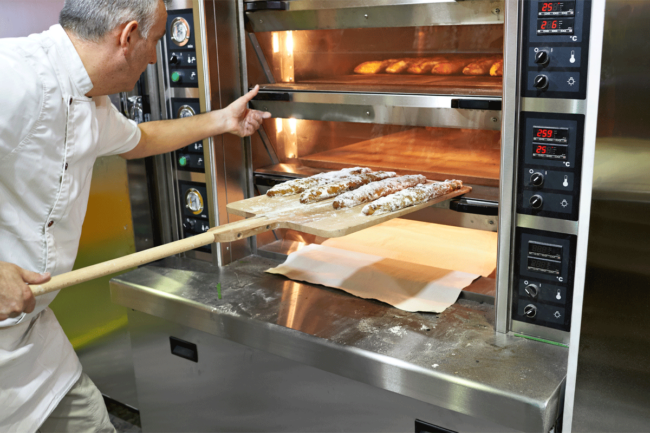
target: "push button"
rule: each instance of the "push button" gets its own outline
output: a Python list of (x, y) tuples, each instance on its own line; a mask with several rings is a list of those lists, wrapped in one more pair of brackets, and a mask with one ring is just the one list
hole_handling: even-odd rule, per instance
[(55, 221), (50, 221), (47, 225), (48, 228), (53, 226), (54, 222)]

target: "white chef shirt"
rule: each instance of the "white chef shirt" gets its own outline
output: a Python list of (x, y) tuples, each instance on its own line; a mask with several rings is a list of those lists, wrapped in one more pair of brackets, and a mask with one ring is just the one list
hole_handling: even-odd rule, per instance
[[(133, 149), (141, 139), (138, 126), (121, 115), (106, 96), (90, 98), (84, 96), (94, 87), (72, 43), (60, 25), (54, 25), (49, 31), (26, 38), (0, 39), (0, 62), (3, 66), (3, 76), (0, 82), (0, 261), (10, 262), (28, 270), (55, 275), (70, 271), (74, 263), (87, 206), (93, 165), (97, 157), (124, 153)], [(0, 322), (0, 431), (30, 432), (38, 428), (80, 376), (81, 366), (72, 347), (48, 305), (56, 297), (57, 292), (38, 297), (34, 312), (19, 318)]]

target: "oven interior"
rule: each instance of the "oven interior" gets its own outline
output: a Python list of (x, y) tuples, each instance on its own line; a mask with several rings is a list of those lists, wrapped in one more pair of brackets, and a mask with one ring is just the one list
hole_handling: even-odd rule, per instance
[[(485, 129), (478, 123), (467, 122), (463, 128), (420, 126), (418, 122), (372, 123), (361, 122), (335, 115), (310, 118), (275, 117), (265, 120), (260, 134), (252, 139), (252, 159), (255, 194), (262, 194), (280, 182), (321, 172), (355, 166), (369, 167), (374, 170), (395, 171), (398, 175), (422, 174), (433, 180), (458, 179), (474, 188), (470, 199), (490, 204), (487, 208), (453, 207), (450, 203), (416, 212), (405, 218), (413, 222), (411, 232), (392, 240), (395, 250), (414, 243), (424, 230), (428, 234), (443, 233), (446, 226), (456, 226), (458, 230), (455, 244), (464, 243), (466, 251), (472, 251), (474, 240), (485, 231), (493, 232), (494, 242), (487, 250), (496, 265), (496, 240), (498, 191), (500, 175), (501, 134), (499, 128)], [(441, 59), (466, 65), (476, 61), (501, 59), (503, 47), (503, 25), (470, 25), (287, 31), (247, 33), (247, 70), (250, 87), (259, 84), (266, 91), (350, 95), (383, 95), (386, 106), (394, 95), (502, 97), (502, 77), (488, 74), (467, 75), (460, 69), (449, 75), (416, 72), (416, 68), (405, 68), (400, 72), (359, 73), (354, 71), (364, 62), (403, 61), (411, 65), (422, 64), (425, 59)], [(311, 235), (283, 229), (256, 236), (259, 253), (287, 255), (306, 245), (324, 241)], [(360, 237), (355, 243), (364, 243)]]

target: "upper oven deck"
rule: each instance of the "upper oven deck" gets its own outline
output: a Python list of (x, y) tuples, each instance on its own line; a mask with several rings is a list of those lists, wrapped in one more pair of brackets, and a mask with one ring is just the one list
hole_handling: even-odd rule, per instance
[(289, 1), (247, 1), (245, 5), (249, 81), (263, 83), (262, 89), (271, 91), (382, 94), (452, 95), (500, 99), (502, 94), (502, 67), (491, 71), (493, 65), (502, 60), (504, 17), (503, 1), (476, 0), (472, 1), (438, 1), (404, 0), (388, 1), (293, 0)]

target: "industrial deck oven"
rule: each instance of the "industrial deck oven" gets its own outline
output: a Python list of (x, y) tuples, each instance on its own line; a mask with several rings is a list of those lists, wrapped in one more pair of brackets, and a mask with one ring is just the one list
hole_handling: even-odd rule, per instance
[[(411, 416), (413, 407), (429, 415), (416, 422), (416, 431), (437, 431), (433, 425), (466, 431), (550, 431), (563, 425), (570, 432), (587, 249), (605, 5), (604, 0), (540, 1), (536, 0), (468, 1), (385, 0), (169, 1), (168, 31), (159, 49), (159, 68), (149, 81), (162, 118), (184, 117), (223, 107), (258, 83), (262, 89), (250, 106), (273, 113), (256, 135), (245, 140), (225, 135), (195, 143), (157, 161), (157, 182), (164, 241), (186, 237), (237, 219), (226, 211), (226, 204), (260, 194), (280, 182), (333, 169), (360, 165), (438, 179), (456, 178), (473, 187), (472, 194), (414, 213), (411, 220), (499, 233), (495, 276), (480, 296), (467, 295), (460, 309), (471, 317), (461, 325), (439, 324), (450, 333), (408, 343), (391, 341), (392, 353), (330, 331), (333, 322), (314, 310), (320, 304), (297, 305), (303, 285), (262, 274), (265, 266), (318, 239), (288, 230), (276, 230), (248, 240), (212, 245), (166, 263), (173, 269), (148, 267), (112, 281), (113, 299), (140, 312), (129, 313), (141, 410), (157, 407), (156, 430), (174, 425), (159, 414), (165, 411), (156, 375), (169, 376), (168, 370), (142, 367), (162, 354), (150, 342), (158, 339), (178, 357), (198, 362), (203, 345), (218, 365), (231, 365), (242, 383), (252, 387), (277, 372), (259, 375), (259, 366), (251, 361), (251, 372), (232, 360), (255, 355), (273, 365), (282, 365), (274, 356), (307, 365), (336, 376), (314, 378), (323, 373), (305, 372), (305, 383), (333, 383), (345, 378), (388, 391), (384, 400), (375, 402), (378, 412), (394, 407), (393, 420)], [(172, 381), (177, 388), (211, 379), (227, 385), (219, 397), (213, 391), (195, 394), (228, 406), (240, 424), (219, 412), (220, 425), (206, 414), (210, 404), (191, 414), (197, 430), (241, 429), (320, 430), (299, 417), (301, 424), (281, 423), (282, 413), (265, 418), (237, 412), (226, 396), (238, 383), (218, 372), (200, 379), (204, 366), (181, 367), (187, 380)], [(476, 362), (482, 370), (437, 371), (436, 357), (461, 343), (486, 345), (475, 353), (459, 353), (459, 363)], [(380, 314), (383, 330), (391, 327), (390, 308), (358, 300), (354, 311), (336, 320), (351, 326)], [(206, 294), (214, 279), (240, 288), (227, 309)], [(282, 292), (281, 300), (251, 298), (248, 286)], [(305, 409), (295, 399), (311, 399), (293, 384), (289, 415)], [(348, 303), (339, 292), (313, 287), (328, 303)], [(395, 431), (382, 414), (366, 431)], [(350, 394), (370, 402), (373, 391), (351, 387)], [(310, 319), (329, 322), (325, 334), (309, 324)], [(293, 380), (290, 370), (283, 371), (274, 384)], [(417, 315), (395, 314), (394, 321), (416, 320)], [(276, 392), (263, 388), (274, 404), (283, 399)], [(368, 371), (385, 368), (390, 374), (379, 379)], [(489, 66), (474, 72), (466, 68), (477, 61)], [(360, 362), (348, 350), (367, 351)], [(454, 70), (434, 72), (441, 61)], [(440, 349), (437, 355), (421, 347), (428, 344)], [(320, 428), (347, 429), (334, 422)], [(263, 319), (265, 310), (276, 308), (276, 314)], [(274, 406), (260, 398), (255, 407)], [(142, 300), (127, 293), (137, 287)], [(193, 390), (179, 392), (187, 402)], [(472, 326), (485, 331), (472, 337)], [(317, 421), (327, 417), (309, 412)], [(366, 307), (369, 315), (357, 314)]]

